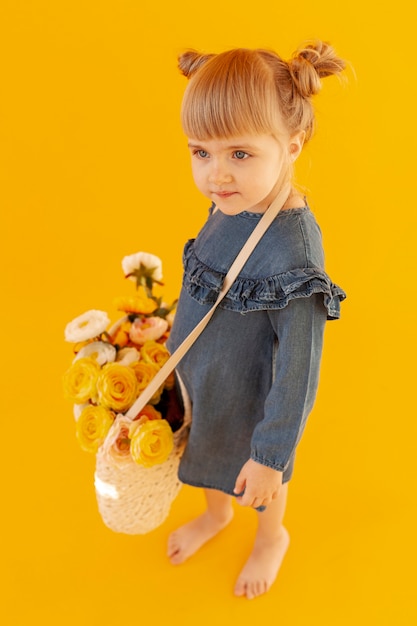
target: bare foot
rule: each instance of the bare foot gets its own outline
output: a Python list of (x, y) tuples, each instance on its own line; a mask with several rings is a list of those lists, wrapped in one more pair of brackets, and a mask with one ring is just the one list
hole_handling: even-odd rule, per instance
[(227, 516), (222, 519), (215, 518), (207, 511), (197, 518), (182, 526), (170, 535), (168, 543), (168, 556), (172, 564), (179, 564), (183, 562), (191, 556), (201, 547), (229, 524), (233, 516), (233, 512), (231, 509)]
[(267, 592), (275, 580), (289, 545), (289, 533), (283, 526), (281, 533), (275, 541), (260, 540), (259, 536), (255, 542), (254, 548), (237, 581), (234, 592), (236, 596), (245, 596), (249, 599), (252, 599)]

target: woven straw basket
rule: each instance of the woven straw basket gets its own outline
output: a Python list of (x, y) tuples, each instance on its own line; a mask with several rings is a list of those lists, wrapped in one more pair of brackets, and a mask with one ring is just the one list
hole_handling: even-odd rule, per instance
[[(161, 525), (168, 516), (172, 502), (180, 491), (182, 484), (178, 478), (178, 467), (186, 445), (191, 422), (191, 402), (182, 380), (177, 376), (184, 407), (184, 421), (180, 429), (174, 433), (174, 447), (169, 457), (164, 463), (148, 468), (143, 467), (130, 458), (118, 464), (114, 461), (108, 462), (100, 447), (96, 456), (95, 489), (99, 512), (105, 525), (113, 531), (128, 534), (146, 534)], [(109, 330), (109, 334), (113, 335), (126, 318), (117, 321)]]
[(177, 475), (178, 467), (187, 442), (191, 418), (191, 404), (182, 382), (179, 381), (183, 398), (185, 411), (184, 422), (180, 429), (174, 433), (174, 447), (169, 457), (164, 463), (148, 468), (139, 465), (131, 459), (119, 465), (107, 462), (99, 448), (96, 459), (95, 486), (99, 512), (105, 525), (113, 531), (128, 534), (144, 534), (153, 530), (162, 524), (168, 516), (171, 505), (180, 490), (182, 485)]

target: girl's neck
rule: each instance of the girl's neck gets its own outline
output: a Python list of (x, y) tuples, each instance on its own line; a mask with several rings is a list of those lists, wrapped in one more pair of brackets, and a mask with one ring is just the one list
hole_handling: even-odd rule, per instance
[(305, 207), (305, 200), (298, 190), (292, 188), (290, 194), (281, 210), (285, 210), (292, 209), (301, 208)]

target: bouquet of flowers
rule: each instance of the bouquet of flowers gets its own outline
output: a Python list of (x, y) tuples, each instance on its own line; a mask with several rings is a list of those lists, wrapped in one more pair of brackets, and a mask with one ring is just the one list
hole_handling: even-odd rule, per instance
[(172, 322), (175, 303), (170, 306), (165, 305), (160, 297), (154, 296), (154, 284), (162, 285), (162, 264), (159, 258), (149, 253), (139, 252), (123, 258), (122, 265), (125, 276), (136, 283), (136, 293), (132, 296), (117, 298), (115, 305), (126, 314), (107, 331), (110, 321), (106, 312), (91, 310), (77, 317), (66, 326), (65, 339), (74, 344), (74, 360), (64, 376), (64, 393), (74, 404), (74, 416), (76, 420), (76, 435), (82, 449), (95, 454), (97, 459), (95, 479), (96, 493), (100, 512), (106, 525), (113, 530), (132, 534), (148, 532), (162, 523), (168, 514), (170, 505), (181, 485), (177, 477), (177, 469), (187, 438), (190, 412), (185, 391), (182, 387), (185, 408), (177, 397), (174, 373), (168, 377), (145, 406), (137, 413), (133, 411), (135, 402), (170, 356), (165, 344)]

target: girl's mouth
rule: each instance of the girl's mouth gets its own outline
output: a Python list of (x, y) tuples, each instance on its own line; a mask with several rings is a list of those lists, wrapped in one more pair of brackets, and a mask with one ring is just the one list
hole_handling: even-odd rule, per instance
[(221, 198), (227, 198), (235, 194), (237, 192), (215, 192), (213, 193)]

